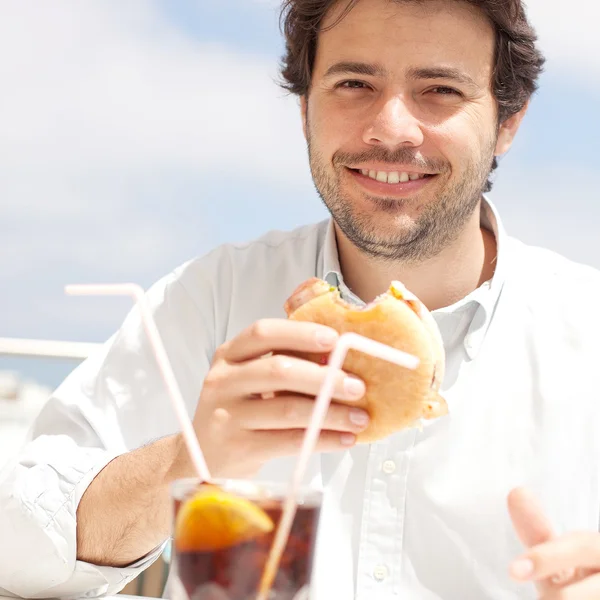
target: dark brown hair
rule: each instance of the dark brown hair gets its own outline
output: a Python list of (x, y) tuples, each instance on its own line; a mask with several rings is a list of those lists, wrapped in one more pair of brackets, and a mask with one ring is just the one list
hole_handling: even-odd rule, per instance
[[(522, 0), (457, 0), (464, 1), (481, 9), (492, 23), (496, 34), (496, 46), (493, 91), (498, 104), (499, 121), (502, 122), (522, 109), (537, 88), (537, 82), (544, 66), (544, 58), (536, 45), (537, 35), (528, 21)], [(331, 27), (336, 26), (360, 0), (284, 0), (281, 15), (281, 22), (286, 44), (286, 50), (282, 65), (283, 87), (296, 95), (305, 95), (309, 92), (316, 52), (318, 36), (323, 20), (332, 8), (342, 1), (349, 3), (340, 17)], [(398, 2), (416, 2), (413, 0), (390, 0)], [(416, 0), (423, 3), (427, 0)]]

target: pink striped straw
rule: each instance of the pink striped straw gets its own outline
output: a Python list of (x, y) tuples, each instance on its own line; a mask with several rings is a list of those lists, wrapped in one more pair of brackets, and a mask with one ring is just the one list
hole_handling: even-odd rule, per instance
[(273, 582), (284, 550), (287, 543), (297, 508), (297, 496), (304, 477), (310, 457), (313, 452), (325, 419), (333, 394), (336, 374), (342, 367), (349, 350), (354, 349), (411, 370), (417, 368), (420, 360), (416, 357), (366, 337), (353, 333), (344, 333), (339, 339), (328, 361), (330, 367), (317, 397), (309, 426), (306, 431), (292, 479), (291, 488), (285, 500), (282, 514), (262, 577), (257, 600), (267, 600)]
[(187, 413), (184, 400), (178, 385), (156, 324), (147, 303), (143, 289), (136, 284), (110, 284), (106, 285), (69, 285), (64, 289), (68, 295), (75, 295), (130, 296), (136, 301), (140, 309), (143, 322), (160, 369), (170, 398), (180, 425), (191, 458), (201, 482), (212, 482), (211, 476), (191, 421)]

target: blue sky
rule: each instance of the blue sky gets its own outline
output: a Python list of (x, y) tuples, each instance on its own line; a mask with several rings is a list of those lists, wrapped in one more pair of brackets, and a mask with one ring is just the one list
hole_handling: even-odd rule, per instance
[[(223, 242), (249, 240), (272, 228), (287, 229), (327, 216), (310, 182), (296, 101), (273, 84), (282, 50), (275, 0), (137, 0), (88, 3), (60, 0), (41, 4), (32, 0), (4, 0), (0, 5), (0, 66), (4, 89), (0, 102), (0, 236), (4, 243), (0, 259), (0, 336), (101, 342), (118, 327), (130, 305), (126, 300), (69, 298), (62, 293), (65, 283), (135, 281), (146, 287), (182, 262)], [(549, 61), (541, 86), (512, 151), (502, 161), (493, 195), (509, 231), (528, 242), (547, 246), (577, 260), (600, 267), (596, 232), (600, 219), (595, 180), (599, 156), (600, 40), (592, 28), (600, 16), (597, 5), (586, 0), (573, 0), (566, 12), (557, 0), (530, 0), (530, 11)], [(55, 386), (73, 365), (41, 361), (0, 359), (0, 369), (11, 368)]]
[(182, 31), (194, 38), (222, 43), (239, 51), (270, 56), (281, 54), (283, 47), (283, 42), (277, 31), (279, 15), (276, 2), (258, 2), (250, 0), (223, 0), (219, 2), (184, 0), (161, 0), (156, 3), (164, 18), (175, 24)]

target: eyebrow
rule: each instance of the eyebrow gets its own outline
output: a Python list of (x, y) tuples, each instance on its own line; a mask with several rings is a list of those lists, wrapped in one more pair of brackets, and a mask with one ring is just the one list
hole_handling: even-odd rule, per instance
[(329, 77), (342, 74), (353, 74), (366, 76), (381, 77), (385, 75), (385, 70), (381, 65), (352, 61), (343, 61), (334, 64), (328, 68), (323, 77)]
[[(468, 75), (459, 69), (448, 67), (434, 67), (430, 68), (413, 68), (408, 70), (408, 78), (415, 80), (424, 80), (442, 79), (455, 81), (473, 87), (478, 87), (478, 84)], [(376, 77), (385, 77), (386, 71), (381, 65), (354, 61), (341, 61), (330, 66), (325, 73), (324, 77), (331, 77), (335, 75), (353, 74), (358, 75)]]
[(423, 79), (427, 80), (440, 79), (452, 80), (465, 85), (473, 87), (479, 87), (477, 83), (468, 75), (459, 69), (448, 67), (436, 67), (432, 68), (414, 68), (409, 70), (408, 77), (415, 80)]

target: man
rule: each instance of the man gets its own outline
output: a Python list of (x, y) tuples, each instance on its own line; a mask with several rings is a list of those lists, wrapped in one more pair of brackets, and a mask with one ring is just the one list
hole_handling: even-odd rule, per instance
[[(315, 568), (314, 598), (414, 598), (418, 599), (599, 598), (600, 412), (596, 387), (599, 273), (544, 250), (531, 248), (509, 237), (485, 192), (497, 157), (508, 151), (519, 128), (543, 63), (519, 0), (341, 1), (289, 0), (285, 3), (287, 51), (283, 72), (289, 88), (299, 95), (313, 178), (333, 220), (284, 233), (271, 232), (251, 244), (223, 246), (175, 271), (148, 291), (148, 297), (213, 475), (287, 480), (326, 368), (285, 356), (286, 351), (332, 349), (337, 335), (326, 328), (284, 320), (283, 302), (300, 282), (315, 275), (336, 283), (346, 298), (367, 303), (398, 278), (432, 310), (444, 337), (448, 372), (442, 388), (450, 413), (419, 430), (403, 431), (371, 446), (355, 445), (355, 435), (368, 421), (367, 413), (333, 403), (308, 476), (327, 490)], [(58, 388), (37, 421), (33, 439), (5, 475), (0, 488), (0, 585), (7, 594), (28, 597), (89, 597), (115, 593), (157, 558), (170, 531), (168, 485), (177, 478), (194, 476), (137, 310), (133, 310), (115, 336)], [(334, 398), (361, 398), (363, 382), (340, 374)]]

